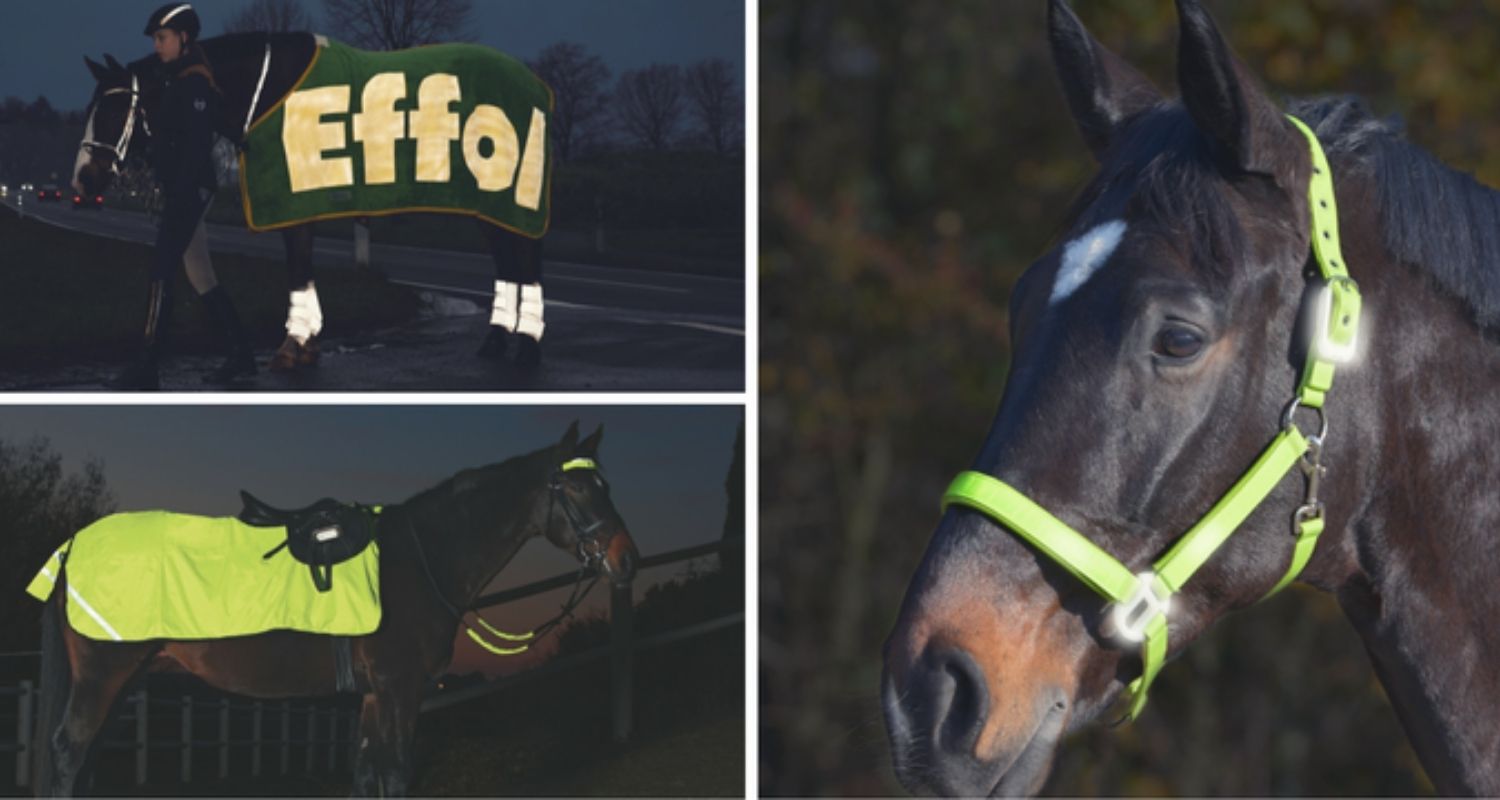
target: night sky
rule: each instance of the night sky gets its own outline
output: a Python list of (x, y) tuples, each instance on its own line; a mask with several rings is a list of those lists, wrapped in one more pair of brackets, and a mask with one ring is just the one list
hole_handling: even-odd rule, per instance
[[(274, 505), (297, 506), (325, 496), (368, 503), (396, 503), (466, 468), (494, 463), (555, 443), (577, 418), (582, 438), (603, 422), (605, 431), (599, 454), (617, 507), (644, 556), (719, 539), (726, 514), (725, 482), (743, 412), (740, 406), (341, 406), (0, 406), (0, 438), (13, 444), (44, 435), (64, 460), (64, 470), (76, 473), (87, 458), (99, 458), (120, 510), (164, 509), (225, 517), (239, 512), (238, 490), (244, 488)], [(539, 538), (530, 541), (490, 587), (493, 591), (576, 570), (575, 558)], [(567, 594), (560, 591), (486, 611), (486, 617), (503, 629), (524, 630), (550, 617)], [(461, 637), (453, 671), (506, 671), (525, 665), (520, 659), (504, 662), (487, 656)], [(687, 566), (681, 563), (644, 572), (635, 584), (638, 598), (652, 582), (669, 578)], [(582, 614), (607, 607), (607, 592), (595, 590)]]
[[(523, 59), (531, 59), (545, 46), (563, 40), (576, 42), (603, 59), (617, 78), (622, 71), (660, 62), (684, 65), (707, 58), (726, 58), (744, 74), (745, 5), (734, 0), (475, 0), (472, 21), (476, 41)], [(141, 34), (148, 16), (166, 0), (6, 0), (0, 4), (0, 98), (15, 95), (29, 103), (42, 94), (59, 110), (82, 110), (94, 86), (82, 60), (84, 54), (100, 61), (105, 51), (126, 62), (151, 53), (150, 39)], [(248, 0), (190, 0), (203, 21), (204, 37), (220, 34), (224, 23)], [(321, 2), (305, 3), (318, 31), (338, 40), (340, 31), (328, 29), (321, 23)]]

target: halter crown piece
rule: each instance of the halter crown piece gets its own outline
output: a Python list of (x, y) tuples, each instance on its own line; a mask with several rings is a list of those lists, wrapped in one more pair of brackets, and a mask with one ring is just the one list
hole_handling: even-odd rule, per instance
[[(1309, 141), (1312, 163), (1308, 197), (1311, 214), (1311, 248), (1324, 281), (1314, 296), (1315, 324), (1296, 394), (1285, 409), (1281, 430), (1247, 471), (1192, 528), (1146, 570), (1136, 573), (1018, 490), (989, 474), (966, 470), (954, 479), (944, 494), (942, 508), (956, 504), (975, 509), (997, 521), (1054, 560), (1111, 603), (1109, 623), (1121, 638), (1141, 644), (1142, 674), (1126, 688), (1129, 706), (1125, 719), (1135, 720), (1145, 707), (1149, 687), (1163, 665), (1168, 648), (1168, 616), (1172, 598), (1299, 462), (1307, 480), (1304, 502), (1293, 515), (1292, 526), (1295, 538), (1290, 567), (1265, 598), (1276, 594), (1299, 575), (1311, 557), (1324, 526), (1324, 505), (1318, 497), (1319, 483), (1326, 471), (1320, 460), (1328, 425), (1322, 407), (1337, 365), (1349, 361), (1355, 352), (1361, 297), (1340, 253), (1338, 221), (1331, 171), (1317, 136), (1302, 122), (1289, 114), (1287, 118)], [(1303, 435), (1294, 418), (1299, 406), (1317, 410), (1321, 427), (1317, 435)]]

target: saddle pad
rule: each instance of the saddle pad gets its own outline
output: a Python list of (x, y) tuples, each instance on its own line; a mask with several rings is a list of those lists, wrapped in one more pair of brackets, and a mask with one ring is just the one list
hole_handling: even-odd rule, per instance
[(252, 527), (230, 517), (206, 517), (162, 511), (111, 514), (87, 526), (54, 553), (28, 587), (28, 593), (44, 603), (53, 591), (56, 577), (65, 557), (68, 623), (83, 636), (97, 640), (208, 639), (248, 635), (279, 629), (348, 636), (373, 633), (381, 619), (378, 546), (374, 543), (356, 557), (334, 566), (332, 590), (317, 593), (306, 565), (294, 559), (285, 548), (266, 560), (263, 555), (286, 539), (285, 528)]
[(490, 48), (471, 44), (443, 44), (389, 52), (366, 52), (320, 37), (311, 63), (292, 91), (254, 121), (246, 135), (248, 150), (240, 156), (241, 193), (248, 227), (259, 232), (320, 219), (423, 211), (471, 215), (534, 239), (544, 235), (548, 224), (552, 159), (545, 128), (553, 107), (552, 90), (519, 61)]

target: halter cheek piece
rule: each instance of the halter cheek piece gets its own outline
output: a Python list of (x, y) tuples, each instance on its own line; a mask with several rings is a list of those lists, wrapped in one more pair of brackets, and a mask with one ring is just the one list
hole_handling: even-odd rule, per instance
[[(1308, 140), (1313, 164), (1307, 199), (1311, 210), (1311, 246), (1323, 280), (1312, 298), (1315, 325), (1297, 391), (1282, 416), (1282, 429), (1250, 468), (1202, 518), (1147, 570), (1136, 573), (1018, 490), (988, 474), (966, 470), (954, 479), (943, 496), (942, 508), (956, 504), (975, 509), (1010, 529), (1111, 602), (1106, 626), (1118, 637), (1141, 646), (1142, 675), (1127, 686), (1128, 720), (1137, 718), (1146, 704), (1148, 689), (1164, 663), (1168, 648), (1168, 616), (1173, 596), (1280, 483), (1287, 473), (1300, 464), (1306, 478), (1304, 500), (1292, 516), (1294, 542), (1290, 567), (1265, 597), (1276, 594), (1299, 575), (1311, 557), (1324, 526), (1324, 506), (1318, 491), (1327, 469), (1320, 463), (1328, 427), (1322, 404), (1332, 384), (1336, 364), (1347, 363), (1355, 353), (1361, 297), (1340, 253), (1337, 214), (1330, 167), (1314, 132), (1290, 114), (1287, 118)], [(1313, 409), (1319, 417), (1319, 432), (1305, 436), (1295, 421), (1298, 408)]]
[[(132, 72), (130, 88), (117, 87), (106, 90), (101, 94), (101, 98), (114, 94), (125, 93), (130, 94), (130, 104), (119, 140), (113, 145), (92, 139), (86, 139), (80, 142), (80, 148), (97, 148), (111, 151), (114, 155), (111, 165), (111, 172), (118, 177), (120, 164), (124, 161), (133, 135), (135, 120), (139, 109), (142, 128), (149, 137), (150, 129), (144, 109), (139, 107), (139, 84), (137, 76)], [(97, 111), (98, 103), (90, 112), (87, 128), (91, 131), (94, 115)]]

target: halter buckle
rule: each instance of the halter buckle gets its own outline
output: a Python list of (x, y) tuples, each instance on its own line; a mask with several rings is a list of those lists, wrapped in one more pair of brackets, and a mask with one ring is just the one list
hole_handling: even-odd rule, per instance
[(1165, 617), (1170, 609), (1171, 593), (1162, 586), (1162, 594), (1157, 593), (1159, 581), (1154, 572), (1148, 570), (1137, 574), (1134, 592), (1126, 599), (1113, 605), (1109, 617), (1111, 633), (1133, 644), (1142, 642), (1150, 625), (1158, 616)]

